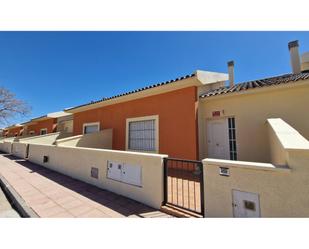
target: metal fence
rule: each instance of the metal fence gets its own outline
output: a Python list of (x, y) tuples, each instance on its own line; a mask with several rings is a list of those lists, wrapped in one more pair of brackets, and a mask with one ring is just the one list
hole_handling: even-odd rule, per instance
[(204, 198), (203, 169), (202, 161), (185, 160), (173, 158), (165, 158), (164, 163), (164, 204), (167, 204), (202, 215), (204, 217)]

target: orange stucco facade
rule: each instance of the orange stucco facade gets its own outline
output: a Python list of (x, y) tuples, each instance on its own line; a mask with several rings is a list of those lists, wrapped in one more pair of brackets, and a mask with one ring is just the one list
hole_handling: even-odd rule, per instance
[(12, 128), (8, 130), (7, 136), (9, 137), (18, 136), (22, 135), (21, 130), (22, 132), (23, 127), (14, 127), (16, 128)]
[(197, 129), (197, 92), (196, 87), (190, 87), (161, 94), (107, 106), (80, 112), (74, 114), (74, 135), (82, 134), (83, 130), (83, 123), (100, 122), (100, 130), (113, 128), (113, 149), (118, 150), (125, 150), (126, 136), (126, 119), (155, 115), (159, 115), (159, 153), (163, 154), (167, 154), (171, 157), (190, 159), (197, 159), (198, 151), (198, 147), (197, 142), (198, 138)]
[(39, 121), (35, 124), (31, 125), (28, 126), (27, 131), (28, 135), (30, 132), (30, 131), (34, 131), (36, 136), (40, 134), (40, 130), (45, 128), (47, 129), (47, 133), (50, 133), (55, 132), (57, 121), (57, 119), (55, 118), (50, 118), (50, 119)]

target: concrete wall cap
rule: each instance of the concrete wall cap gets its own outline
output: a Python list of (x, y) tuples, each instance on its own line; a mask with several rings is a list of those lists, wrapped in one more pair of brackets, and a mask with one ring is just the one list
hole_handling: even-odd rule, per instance
[(240, 168), (257, 170), (272, 171), (277, 171), (290, 172), (291, 170), (290, 168), (283, 166), (277, 166), (270, 163), (251, 162), (243, 161), (234, 161), (230, 160), (216, 159), (207, 158), (203, 160), (202, 159), (203, 164), (210, 165), (214, 165), (220, 167), (220, 166), (231, 167), (235, 167)]
[(58, 135), (62, 132), (53, 132), (55, 133), (50, 133), (42, 135), (33, 136), (24, 138), (18, 138), (18, 139), (21, 143), (22, 141), (34, 139), (39, 138)]
[[(164, 158), (168, 157), (168, 155), (164, 154), (145, 153), (141, 152), (124, 151), (118, 150), (116, 150), (101, 149), (93, 148), (77, 147), (67, 146), (61, 146), (61, 148), (65, 148), (75, 150), (84, 150), (102, 152), (109, 152), (121, 154), (127, 154), (145, 156), (158, 157), (163, 159)], [(57, 147), (59, 147), (55, 145), (41, 144), (33, 144), (33, 146)]]
[(272, 119), (267, 119), (268, 124), (270, 125), (273, 131), (276, 135), (277, 137), (284, 149), (289, 150), (309, 150), (309, 141), (305, 138), (296, 130), (280, 118), (270, 118)]

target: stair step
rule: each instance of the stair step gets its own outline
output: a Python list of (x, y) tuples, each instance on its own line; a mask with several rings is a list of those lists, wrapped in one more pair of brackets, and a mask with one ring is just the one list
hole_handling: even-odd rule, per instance
[(172, 205), (167, 204), (163, 206), (161, 206), (160, 211), (161, 211), (179, 218), (203, 218), (203, 216), (187, 210), (184, 210), (180, 208), (172, 206)]

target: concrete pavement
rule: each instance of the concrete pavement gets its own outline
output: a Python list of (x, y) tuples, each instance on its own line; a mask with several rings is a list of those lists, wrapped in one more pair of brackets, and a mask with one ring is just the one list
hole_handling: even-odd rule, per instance
[(63, 217), (67, 218), (72, 217), (131, 217), (140, 218), (144, 217), (149, 218), (160, 218), (173, 217), (169, 215), (140, 203), (133, 200), (129, 199), (69, 177), (43, 167), (15, 157), (10, 155), (0, 154), (0, 173), (15, 190), (30, 208), (40, 217)]
[(13, 208), (10, 203), (7, 199), (1, 188), (0, 189), (0, 218), (18, 218), (20, 217), (18, 213)]

